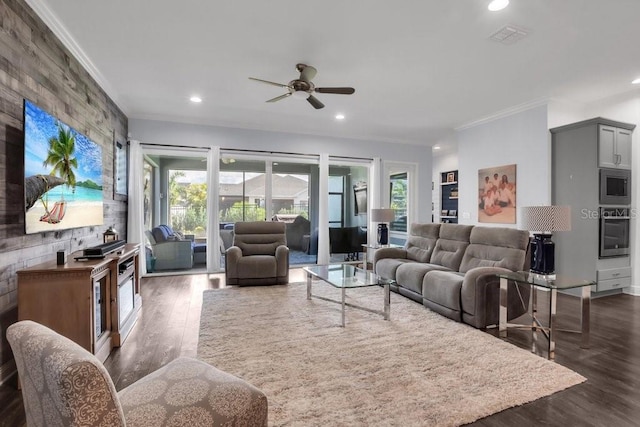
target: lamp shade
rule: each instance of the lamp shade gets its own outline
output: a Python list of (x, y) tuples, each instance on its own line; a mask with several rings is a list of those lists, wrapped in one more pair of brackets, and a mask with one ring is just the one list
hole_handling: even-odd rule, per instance
[(522, 228), (534, 232), (571, 231), (571, 211), (570, 206), (552, 206), (531, 206), (522, 208)]
[(390, 222), (395, 220), (395, 210), (387, 208), (381, 208), (379, 209), (372, 209), (372, 222)]

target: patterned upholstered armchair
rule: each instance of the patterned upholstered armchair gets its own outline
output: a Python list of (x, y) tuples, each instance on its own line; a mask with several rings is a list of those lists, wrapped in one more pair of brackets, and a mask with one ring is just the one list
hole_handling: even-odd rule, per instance
[(20, 377), (27, 422), (29, 426), (149, 426), (181, 425), (198, 426), (267, 426), (267, 398), (261, 391), (242, 380), (195, 359), (179, 358), (118, 392), (104, 366), (91, 354), (77, 344), (46, 327), (31, 321), (21, 321), (10, 326), (7, 330), (7, 337), (14, 354)]
[(237, 222), (235, 226), (234, 245), (226, 251), (225, 269), (226, 273), (226, 283), (232, 285), (261, 285), (284, 284), (288, 283), (289, 275), (289, 250), (287, 246), (285, 222), (274, 222), (258, 221), (256, 222)]

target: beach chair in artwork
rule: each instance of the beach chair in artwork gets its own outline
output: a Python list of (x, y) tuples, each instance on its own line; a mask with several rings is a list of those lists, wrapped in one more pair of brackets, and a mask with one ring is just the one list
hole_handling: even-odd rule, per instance
[(66, 201), (57, 201), (54, 205), (51, 211), (46, 214), (40, 217), (40, 221), (45, 222), (52, 224), (56, 224), (60, 222), (64, 218), (66, 211)]

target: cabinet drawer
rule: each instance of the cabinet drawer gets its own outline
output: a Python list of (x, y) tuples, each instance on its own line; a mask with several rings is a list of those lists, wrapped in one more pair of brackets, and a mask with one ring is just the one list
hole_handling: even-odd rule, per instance
[(620, 267), (622, 268), (617, 268), (601, 270), (597, 270), (597, 281), (599, 282), (605, 280), (613, 279), (617, 279), (625, 277), (631, 277), (631, 267)]
[(598, 292), (610, 290), (615, 289), (619, 289), (631, 286), (631, 277), (620, 277), (622, 278), (604, 280), (600, 280), (597, 282), (596, 291)]

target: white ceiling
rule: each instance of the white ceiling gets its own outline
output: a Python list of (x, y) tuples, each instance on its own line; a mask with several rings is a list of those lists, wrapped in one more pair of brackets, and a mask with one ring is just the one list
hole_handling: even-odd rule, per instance
[[(640, 0), (512, 0), (508, 8), (496, 13), (487, 11), (488, 0), (326, 0), (313, 2), (300, 0), (171, 1), (163, 0), (26, 0), (88, 68), (128, 117), (327, 135), (373, 140), (431, 145), (445, 141), (457, 127), (514, 107), (554, 98), (581, 104), (638, 88), (629, 82), (640, 75), (640, 57), (638, 53)], [(316, 94), (327, 107), (317, 111), (306, 102), (292, 97), (273, 104), (264, 101), (286, 92), (280, 88), (248, 80), (249, 76), (284, 83), (299, 76), (294, 65), (300, 61), (317, 67), (316, 86), (354, 86), (355, 95)], [(489, 40), (489, 36), (507, 24), (528, 30), (529, 36), (509, 46)], [(200, 105), (188, 102), (193, 93), (205, 100)], [(347, 115), (344, 121), (333, 120), (338, 112)]]

